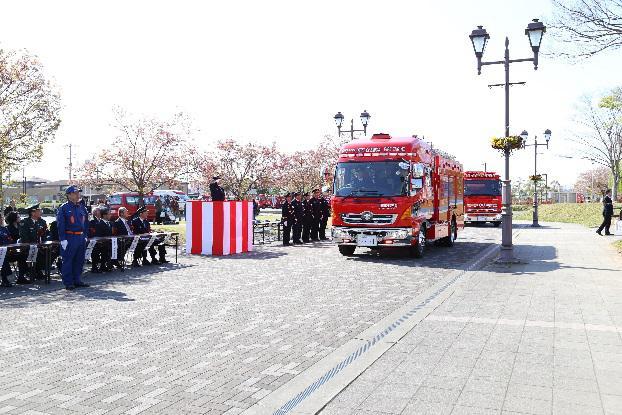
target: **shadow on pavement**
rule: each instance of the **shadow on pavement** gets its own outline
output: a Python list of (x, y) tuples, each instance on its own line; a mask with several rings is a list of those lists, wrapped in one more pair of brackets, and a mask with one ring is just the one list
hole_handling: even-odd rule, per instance
[[(133, 301), (133, 299), (127, 298), (124, 292), (105, 289), (107, 285), (112, 283), (141, 284), (149, 284), (156, 275), (166, 271), (176, 270), (194, 266), (190, 264), (169, 264), (156, 267), (133, 269), (127, 269), (123, 272), (116, 271), (111, 273), (97, 274), (86, 273), (82, 274), (82, 280), (92, 286), (72, 291), (66, 291), (60, 279), (52, 279), (51, 284), (16, 285), (10, 288), (0, 288), (0, 308), (9, 307), (14, 308), (47, 303), (60, 300), (74, 301), (87, 300), (100, 300)], [(24, 302), (11, 302), (4, 300), (21, 299)]]

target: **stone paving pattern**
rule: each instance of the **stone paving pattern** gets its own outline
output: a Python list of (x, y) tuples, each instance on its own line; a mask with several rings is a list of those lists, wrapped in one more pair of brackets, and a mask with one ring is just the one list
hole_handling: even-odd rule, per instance
[(93, 287), (72, 292), (61, 291), (59, 281), (44, 287), (0, 289), (0, 413), (56, 414), (221, 413), (240, 413), (340, 346), (456, 269), (462, 268), (498, 238), (499, 229), (488, 228), (467, 228), (453, 248), (432, 247), (424, 260), (415, 260), (399, 254), (381, 258), (368, 252), (348, 259), (339, 255), (335, 246), (325, 243), (302, 247), (265, 246), (250, 254), (223, 258), (183, 257), (178, 264), (85, 278)]
[(515, 241), (518, 257), (528, 260), (526, 264), (509, 266), (491, 265), (460, 282), (455, 293), (363, 373), (323, 409), (321, 415), (426, 414), (622, 414), (622, 258), (610, 246), (612, 238), (599, 237), (591, 230), (579, 226), (552, 224), (542, 229), (521, 228)]

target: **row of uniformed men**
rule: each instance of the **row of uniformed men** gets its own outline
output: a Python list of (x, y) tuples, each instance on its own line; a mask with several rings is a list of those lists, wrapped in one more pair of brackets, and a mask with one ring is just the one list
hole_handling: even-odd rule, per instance
[[(9, 210), (5, 212), (8, 226), (4, 227), (2, 216), (0, 216), (0, 245), (19, 243), (37, 244), (46, 241), (61, 241), (61, 260), (59, 266), (65, 287), (70, 290), (79, 287), (88, 287), (80, 280), (85, 260), (86, 242), (87, 237), (110, 236), (115, 235), (126, 236), (150, 233), (151, 231), (146, 208), (141, 208), (130, 218), (125, 208), (119, 208), (119, 218), (114, 222), (109, 222), (109, 210), (103, 207), (94, 209), (93, 220), (89, 221), (87, 211), (79, 196), (81, 190), (74, 186), (69, 186), (66, 191), (68, 201), (59, 208), (56, 221), (51, 223), (49, 231), (46, 223), (41, 217), (42, 212), (38, 204), (29, 207), (27, 211), (29, 216), (20, 221), (17, 212)], [(0, 286), (11, 286), (8, 276), (12, 273), (9, 262), (18, 262), (18, 274), (16, 282), (23, 284), (32, 283), (26, 275), (27, 265), (27, 252), (5, 256), (0, 273), (2, 280)], [(136, 267), (140, 266), (138, 261), (142, 258), (142, 265), (164, 263), (168, 262), (165, 257), (166, 251), (164, 244), (157, 244), (159, 260), (155, 258), (157, 249), (152, 245), (149, 249), (152, 261), (147, 261), (146, 242), (141, 241), (134, 251), (132, 265)], [(92, 272), (110, 271), (114, 266), (121, 267), (120, 263), (111, 259), (111, 248), (96, 245), (91, 256), (93, 264)], [(42, 278), (46, 260), (40, 253), (36, 259), (31, 277)], [(117, 257), (123, 257), (126, 252), (119, 252)]]
[(302, 194), (298, 192), (285, 194), (286, 200), (282, 206), (283, 240), (283, 245), (290, 245), (293, 230), (293, 244), (299, 244), (328, 239), (325, 233), (330, 212), (330, 205), (327, 199), (323, 195), (320, 189), (314, 189), (312, 193), (313, 197), (309, 198), (309, 193)]

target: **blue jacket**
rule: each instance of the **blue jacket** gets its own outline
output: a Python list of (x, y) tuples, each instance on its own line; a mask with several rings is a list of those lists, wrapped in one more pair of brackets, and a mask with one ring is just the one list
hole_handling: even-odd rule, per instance
[(11, 235), (7, 227), (2, 226), (1, 228), (0, 226), (0, 245), (7, 245), (15, 243), (11, 237)]
[(66, 240), (68, 235), (81, 235), (86, 237), (88, 230), (88, 214), (83, 204), (75, 204), (70, 202), (66, 202), (58, 208), (57, 219), (59, 238), (60, 241)]

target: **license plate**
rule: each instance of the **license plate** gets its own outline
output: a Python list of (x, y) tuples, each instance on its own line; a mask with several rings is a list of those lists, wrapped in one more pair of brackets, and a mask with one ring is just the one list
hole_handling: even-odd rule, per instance
[(377, 237), (374, 235), (357, 235), (357, 245), (360, 246), (377, 246)]

